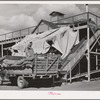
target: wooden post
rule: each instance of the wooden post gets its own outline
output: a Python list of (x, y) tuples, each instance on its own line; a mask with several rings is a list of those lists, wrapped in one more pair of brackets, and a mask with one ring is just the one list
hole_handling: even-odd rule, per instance
[(55, 78), (56, 77), (52, 76), (53, 88), (55, 85)]
[(87, 59), (87, 61), (88, 65), (87, 63), (88, 67), (88, 83), (90, 80), (90, 49), (89, 45), (90, 45), (89, 41), (90, 37), (89, 26), (89, 12), (87, 12), (87, 56), (88, 54)]
[(57, 68), (56, 69), (58, 73), (59, 69), (59, 67), (58, 69), (59, 65), (59, 61), (60, 61), (58, 57), (57, 62)]
[(1, 44), (1, 57), (3, 57), (3, 44)]
[[(98, 55), (96, 55), (96, 70), (98, 70)], [(98, 19), (96, 15), (96, 24), (98, 28)], [(96, 44), (96, 54), (98, 50), (97, 45)], [(97, 30), (97, 32), (98, 32), (98, 31)]]
[(7, 55), (9, 55), (8, 52), (8, 48), (7, 51)]
[(80, 61), (79, 63), (79, 76), (80, 74)]
[(96, 24), (98, 27), (98, 19), (96, 15)]
[(65, 85), (66, 85), (68, 79), (67, 74), (66, 72), (65, 78), (66, 78), (65, 82), (66, 80)]
[(36, 53), (35, 60), (35, 74), (36, 76), (37, 68), (37, 55)]
[(71, 67), (70, 69), (70, 83), (72, 83), (72, 78), (71, 80), (72, 76)]
[(47, 57), (46, 66), (46, 73), (47, 75), (48, 64), (49, 66), (48, 62), (49, 58), (48, 60), (48, 55), (47, 53)]
[[(96, 70), (98, 70), (98, 55), (96, 55)], [(96, 49), (96, 54), (97, 52), (97, 47)]]

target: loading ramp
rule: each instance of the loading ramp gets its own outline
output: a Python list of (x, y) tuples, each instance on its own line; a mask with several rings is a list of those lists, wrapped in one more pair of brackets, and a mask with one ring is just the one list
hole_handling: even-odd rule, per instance
[[(73, 77), (74, 78), (71, 78), (71, 73), (71, 72), (73, 69), (80, 61), (83, 57), (85, 54), (87, 57), (87, 42), (88, 44), (87, 39), (82, 39), (80, 43), (73, 48), (69, 54), (62, 62), (62, 66), (61, 71), (64, 72), (62, 71), (67, 71), (67, 75), (70, 74), (70, 82), (71, 80), (72, 79), (73, 79), (75, 78)], [(100, 36), (100, 31), (98, 30), (89, 40), (89, 45), (90, 43), (89, 48), (95, 41), (99, 40)], [(75, 75), (76, 78), (81, 77), (86, 75), (88, 73), (83, 73), (83, 74), (76, 76)], [(90, 72), (90, 74), (96, 73), (97, 71), (93, 72)]]

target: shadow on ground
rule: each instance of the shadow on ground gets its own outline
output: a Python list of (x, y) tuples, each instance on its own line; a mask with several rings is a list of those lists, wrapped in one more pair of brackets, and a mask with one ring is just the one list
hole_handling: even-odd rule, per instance
[[(28, 83), (30, 83), (27, 88), (49, 88), (53, 87), (60, 86), (63, 84), (61, 83), (63, 82), (59, 81), (55, 83), (53, 83), (51, 79), (44, 79), (42, 80), (32, 80)], [(15, 84), (16, 83), (12, 84), (10, 83), (12, 82), (5, 82), (4, 81), (3, 86), (17, 86), (17, 83)]]

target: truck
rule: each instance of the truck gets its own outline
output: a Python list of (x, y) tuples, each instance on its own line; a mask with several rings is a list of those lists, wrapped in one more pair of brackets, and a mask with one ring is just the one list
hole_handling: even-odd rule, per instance
[[(24, 88), (29, 86), (29, 84), (31, 84), (36, 80), (47, 79), (51, 79), (52, 84), (54, 84), (56, 79), (59, 80), (61, 79), (66, 72), (67, 71), (60, 71), (61, 65), (61, 61), (59, 53), (58, 55), (52, 54), (35, 54), (35, 56), (33, 60), (29, 61), (28, 61), (25, 63), (19, 65), (15, 65), (11, 64), (13, 65), (8, 64), (6, 67), (2, 66), (3, 60), (4, 60), (3, 58), (0, 62), (1, 65), (0, 70), (0, 85), (2, 85), (6, 80), (10, 81), (12, 85), (17, 84), (19, 88)], [(10, 56), (5, 56), (5, 59), (12, 62), (13, 61), (17, 62), (18, 61), (24, 58), (25, 57), (17, 56), (12, 56), (8, 55)]]

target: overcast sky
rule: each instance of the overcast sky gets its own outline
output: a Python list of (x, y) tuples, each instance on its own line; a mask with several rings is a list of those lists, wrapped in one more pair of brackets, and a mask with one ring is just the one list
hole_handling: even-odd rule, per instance
[[(32, 5), (28, 4), (0, 4), (0, 34), (2, 34), (24, 28), (36, 25), (41, 19), (49, 20), (50, 19), (49, 14), (53, 11), (58, 11), (63, 13), (67, 15), (65, 16), (68, 16), (81, 13), (84, 12), (85, 12), (85, 6), (84, 4), (79, 5), (78, 3), (78, 5), (72, 4), (73, 5), (69, 4), (61, 4), (61, 5), (59, 4), (55, 5), (57, 4), (52, 5), (54, 4), (30, 4)], [(89, 10), (94, 13), (100, 15), (100, 5), (89, 5)]]

